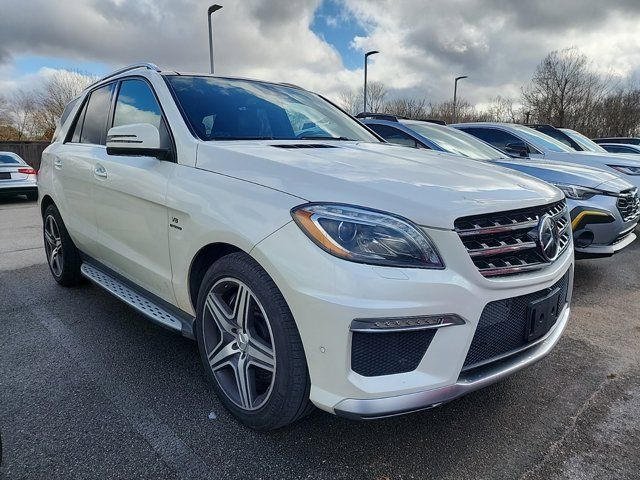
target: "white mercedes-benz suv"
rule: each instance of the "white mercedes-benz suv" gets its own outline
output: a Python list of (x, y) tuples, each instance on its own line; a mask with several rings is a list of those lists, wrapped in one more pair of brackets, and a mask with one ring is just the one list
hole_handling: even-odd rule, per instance
[(573, 278), (573, 251), (566, 202), (560, 190), (525, 175), (459, 157), (386, 144), (363, 125), (316, 94), (291, 85), (205, 75), (162, 72), (152, 64), (123, 68), (92, 85), (66, 109), (52, 144), (43, 153), (39, 184), (47, 260), (55, 280), (67, 287), (88, 278), (159, 324), (197, 340), (203, 364), (222, 403), (243, 423), (257, 429), (275, 429), (299, 418), (315, 407), (352, 418), (376, 418), (433, 407), (494, 382), (544, 357), (557, 343), (568, 320)]

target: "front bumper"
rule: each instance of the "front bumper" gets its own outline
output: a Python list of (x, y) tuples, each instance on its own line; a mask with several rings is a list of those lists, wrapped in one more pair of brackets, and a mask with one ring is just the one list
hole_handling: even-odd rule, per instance
[[(483, 310), (488, 303), (534, 293), (553, 286), (573, 267), (573, 252), (570, 247), (553, 264), (539, 271), (507, 277), (485, 278), (478, 271), (456, 233), (448, 230), (425, 229), (438, 247), (446, 266), (445, 270), (431, 270), (378, 267), (350, 262), (333, 257), (320, 249), (292, 222), (288, 224), (258, 244), (250, 253), (267, 271), (281, 290), (294, 316), (304, 348), (312, 384), (310, 398), (317, 406), (326, 411), (359, 417), (379, 417), (432, 406), (494, 382), (546, 355), (560, 337), (569, 313), (567, 307), (543, 342), (527, 345), (527, 349), (504, 360), (461, 373)], [(406, 372), (373, 376), (362, 375), (353, 371), (351, 357), (353, 334), (350, 329), (353, 320), (412, 316), (454, 314), (464, 322), (438, 329), (415, 369)], [(570, 303), (572, 279), (571, 271), (567, 299)]]
[(523, 351), (499, 361), (462, 373), (453, 385), (399, 396), (365, 400), (353, 399), (345, 399), (334, 407), (334, 412), (338, 415), (354, 419), (373, 419), (399, 415), (435, 407), (502, 380), (522, 369), (537, 362), (549, 354), (559, 340), (568, 322), (571, 308), (567, 305), (551, 331), (540, 341)]
[[(575, 250), (578, 258), (593, 258), (610, 256), (630, 245), (636, 238), (634, 231), (638, 222), (638, 218), (625, 222), (622, 217), (617, 207), (617, 198), (612, 196), (597, 195), (588, 200), (581, 201), (567, 200), (568, 205), (571, 216)], [(581, 245), (581, 238), (589, 239), (590, 243), (586, 246)]]

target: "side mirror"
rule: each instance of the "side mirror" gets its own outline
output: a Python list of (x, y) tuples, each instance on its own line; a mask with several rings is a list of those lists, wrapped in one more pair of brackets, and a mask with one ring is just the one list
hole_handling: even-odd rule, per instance
[(107, 134), (106, 146), (107, 154), (112, 155), (141, 156), (151, 156), (163, 159), (168, 154), (168, 149), (161, 147), (159, 130), (153, 125), (146, 123), (138, 123), (119, 126), (110, 128)]
[(521, 157), (528, 157), (530, 152), (526, 144), (521, 142), (512, 142), (514, 143), (509, 143), (505, 145), (505, 151), (509, 154)]

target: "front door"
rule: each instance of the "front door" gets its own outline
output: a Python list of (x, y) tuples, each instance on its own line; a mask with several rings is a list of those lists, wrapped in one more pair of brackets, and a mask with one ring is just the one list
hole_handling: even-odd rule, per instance
[[(166, 194), (168, 182), (176, 165), (173, 161), (162, 160), (149, 156), (108, 155), (104, 149), (100, 158), (96, 159), (94, 174), (94, 199), (98, 230), (100, 254), (98, 259), (104, 264), (145, 289), (168, 302), (174, 302), (168, 242), (168, 216), (166, 204)], [(116, 126), (138, 123), (149, 123), (161, 130), (161, 141), (169, 141), (165, 121), (155, 95), (147, 82), (141, 78), (124, 79), (119, 85), (111, 125)]]

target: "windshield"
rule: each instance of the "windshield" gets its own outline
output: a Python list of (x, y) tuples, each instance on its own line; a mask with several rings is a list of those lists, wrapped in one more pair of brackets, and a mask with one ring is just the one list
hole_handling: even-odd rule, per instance
[(525, 126), (517, 125), (510, 125), (518, 134), (535, 147), (541, 150), (545, 150), (555, 152), (571, 152), (575, 153), (575, 151), (561, 142), (547, 135)]
[(317, 95), (298, 88), (256, 81), (199, 76), (170, 75), (166, 77), (193, 131), (203, 140), (292, 140), (315, 139), (350, 140), (380, 142), (377, 138), (358, 122)]
[(0, 153), (0, 165), (21, 165), (23, 164), (18, 157), (8, 153)]
[(584, 149), (588, 151), (600, 153), (607, 153), (607, 151), (599, 145), (594, 142), (590, 139), (583, 135), (573, 130), (569, 129), (560, 129), (570, 137)]
[(424, 122), (406, 121), (402, 121), (402, 123), (427, 139), (434, 143), (447, 152), (479, 160), (488, 160), (503, 159), (510, 158), (482, 141), (477, 139), (471, 135), (453, 128)]

